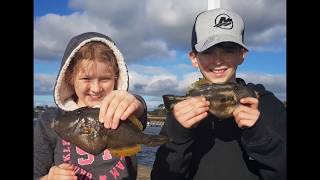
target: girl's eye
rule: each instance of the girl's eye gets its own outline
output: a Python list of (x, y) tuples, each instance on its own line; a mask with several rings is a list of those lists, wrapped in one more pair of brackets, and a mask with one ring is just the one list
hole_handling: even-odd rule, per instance
[(105, 77), (100, 80), (104, 81), (109, 81), (113, 79), (112, 77)]
[(87, 77), (83, 77), (81, 78), (80, 79), (80, 80), (87, 81), (89, 81), (91, 79)]

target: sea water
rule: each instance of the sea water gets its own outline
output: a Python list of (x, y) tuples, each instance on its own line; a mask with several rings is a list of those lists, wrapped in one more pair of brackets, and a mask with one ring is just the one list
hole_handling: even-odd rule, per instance
[[(150, 147), (143, 145), (142, 146), (142, 150), (137, 155), (138, 160), (138, 164), (144, 165), (150, 167), (152, 167), (153, 163), (154, 163), (155, 157), (156, 152), (159, 147), (160, 146), (154, 147)], [(151, 134), (158, 135), (161, 129), (161, 126), (147, 126), (145, 130), (144, 131), (145, 134)]]

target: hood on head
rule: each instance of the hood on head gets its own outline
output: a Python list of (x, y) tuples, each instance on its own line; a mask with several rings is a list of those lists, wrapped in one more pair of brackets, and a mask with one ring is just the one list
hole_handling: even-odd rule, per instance
[(97, 41), (104, 43), (112, 49), (117, 61), (119, 69), (119, 76), (117, 81), (117, 85), (116, 90), (128, 90), (129, 83), (129, 79), (127, 67), (124, 61), (123, 55), (119, 50), (111, 38), (102, 34), (94, 32), (88, 32), (76, 36), (71, 39), (68, 44), (64, 53), (59, 71), (54, 88), (54, 100), (57, 106), (61, 109), (67, 111), (71, 111), (79, 108), (76, 103), (71, 98), (75, 93), (73, 88), (66, 82), (65, 78), (65, 74), (70, 62), (77, 51), (88, 42)]

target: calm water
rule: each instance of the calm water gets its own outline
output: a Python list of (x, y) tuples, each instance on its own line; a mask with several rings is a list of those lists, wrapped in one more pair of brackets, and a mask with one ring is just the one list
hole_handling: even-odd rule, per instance
[[(152, 167), (153, 163), (155, 159), (155, 155), (157, 150), (159, 147), (149, 147), (142, 145), (142, 151), (137, 154), (138, 162), (138, 164), (144, 165), (150, 167)], [(160, 133), (161, 127), (159, 126), (147, 126), (145, 130), (144, 131), (145, 134), (156, 134), (156, 135)]]

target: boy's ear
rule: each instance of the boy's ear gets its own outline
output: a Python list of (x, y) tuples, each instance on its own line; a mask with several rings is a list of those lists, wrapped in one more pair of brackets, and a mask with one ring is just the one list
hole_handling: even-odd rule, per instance
[(248, 52), (246, 49), (242, 49), (242, 58), (245, 59), (247, 55), (247, 51)]
[(248, 51), (242, 48), (241, 51), (241, 55), (240, 53), (241, 59), (240, 57), (239, 65), (242, 64), (247, 55), (247, 53)]
[(189, 54), (189, 58), (192, 63), (192, 66), (195, 67), (199, 67), (198, 63), (198, 59), (196, 58), (198, 58), (196, 52), (192, 51), (190, 51)]

